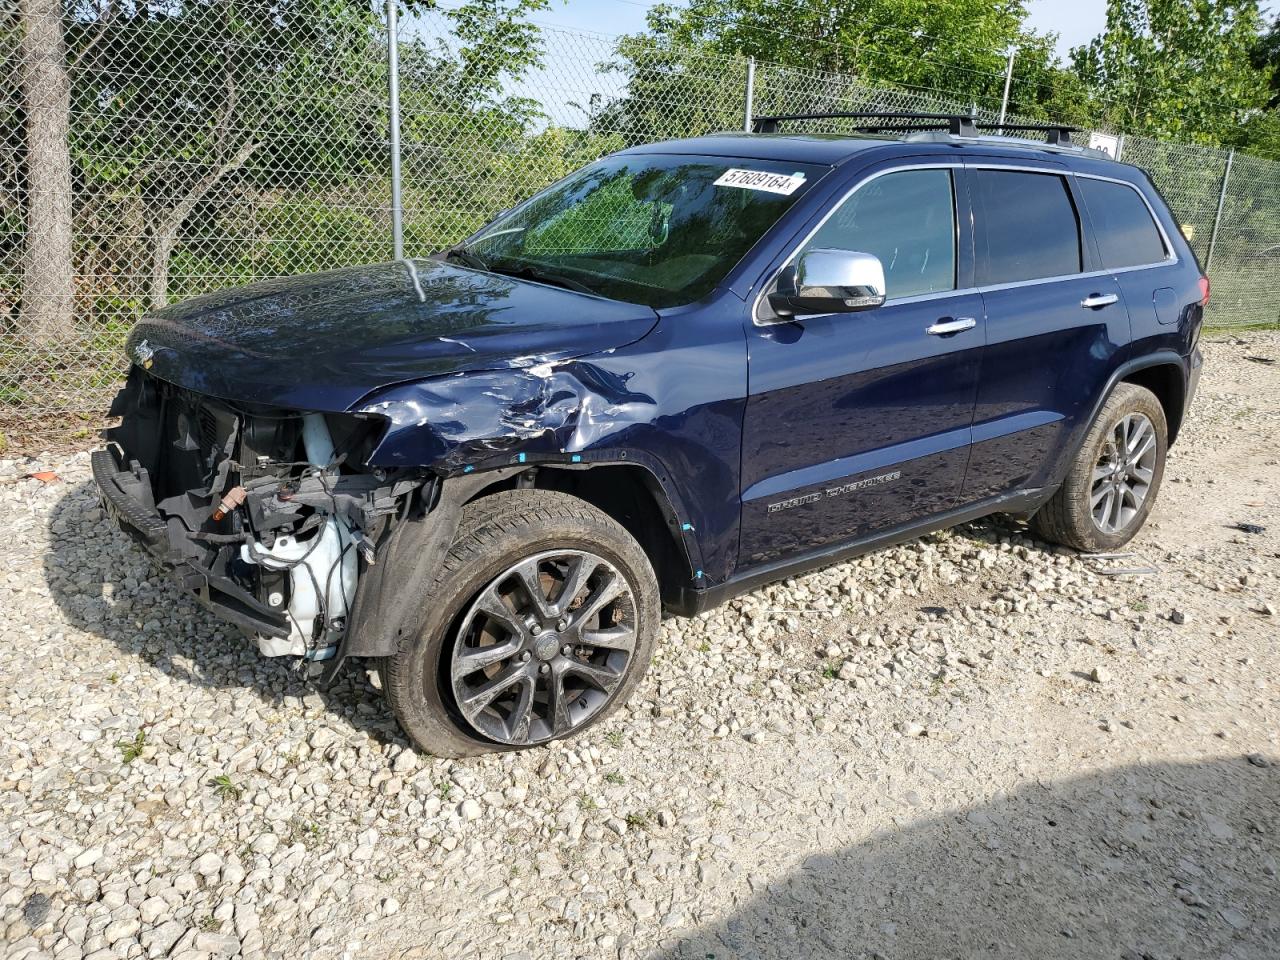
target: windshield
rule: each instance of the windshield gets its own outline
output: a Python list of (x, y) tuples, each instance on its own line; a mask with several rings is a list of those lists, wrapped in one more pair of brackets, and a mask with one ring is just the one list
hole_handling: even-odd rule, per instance
[(710, 292), (781, 215), (830, 168), (816, 165), (731, 158), (655, 155), (608, 157), (580, 170), (502, 216), (450, 253), (450, 259), (473, 267), (526, 278), (657, 308), (693, 302)]

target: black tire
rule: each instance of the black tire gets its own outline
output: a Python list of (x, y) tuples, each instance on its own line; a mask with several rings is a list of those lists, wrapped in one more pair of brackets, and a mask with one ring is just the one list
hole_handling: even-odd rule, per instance
[[(1163, 408), (1155, 395), (1145, 388), (1129, 383), (1118, 384), (1088, 431), (1062, 485), (1054, 495), (1031, 519), (1032, 528), (1043, 539), (1068, 546), (1084, 552), (1103, 552), (1117, 549), (1126, 543), (1141, 529), (1155, 502), (1162, 479), (1167, 449), (1167, 424)], [(1130, 518), (1113, 531), (1105, 531), (1094, 518), (1091, 500), (1095, 482), (1094, 471), (1106, 453), (1117, 428), (1127, 416), (1137, 414), (1145, 417), (1154, 429), (1155, 442), (1154, 459), (1149, 485), (1141, 504)]]
[(645, 552), (623, 527), (596, 507), (568, 494), (538, 489), (497, 492), (466, 506), (456, 537), (433, 584), (424, 585), (422, 596), (428, 610), (422, 631), (393, 657), (385, 658), (378, 664), (387, 698), (402, 728), (418, 748), (440, 757), (460, 757), (529, 748), (562, 736), (526, 743), (501, 742), (485, 736), (462, 712), (455, 696), (451, 668), (460, 629), (473, 603), (492, 582), (521, 561), (557, 550), (586, 551), (608, 563), (624, 579), (634, 601), (634, 645), (619, 682), (590, 716), (566, 734), (573, 737), (606, 718), (633, 693), (652, 657), (660, 616), (657, 580)]

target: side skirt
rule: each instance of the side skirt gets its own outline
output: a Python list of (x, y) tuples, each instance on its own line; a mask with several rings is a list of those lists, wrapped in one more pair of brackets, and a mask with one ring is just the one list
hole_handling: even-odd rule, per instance
[(668, 613), (689, 617), (696, 616), (756, 587), (802, 574), (995, 513), (1029, 514), (1038, 509), (1054, 492), (1054, 488), (1037, 488), (1002, 495), (876, 533), (870, 536), (826, 546), (794, 557), (752, 568), (735, 575), (723, 583), (701, 590), (686, 586), (666, 607)]

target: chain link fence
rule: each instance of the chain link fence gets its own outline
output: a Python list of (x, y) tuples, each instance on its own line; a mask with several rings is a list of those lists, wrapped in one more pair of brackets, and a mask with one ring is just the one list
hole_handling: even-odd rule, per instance
[[(122, 343), (135, 320), (155, 306), (250, 281), (389, 259), (393, 254), (386, 25), (378, 9), (301, 0), (282, 5), (258, 0), (155, 0), (145, 5), (87, 0), (23, 0), (0, 16), (0, 418), (56, 423), (57, 414), (101, 414), (123, 370)], [(626, 146), (744, 126), (750, 72), (755, 113), (843, 110), (968, 111), (972, 105), (934, 90), (872, 88), (848, 76), (672, 50), (651, 38), (600, 35), (543, 26), (534, 39), (541, 56), (529, 59), (512, 24), (484, 25), (440, 9), (399, 22), (398, 36), (404, 250), (417, 257), (454, 243), (512, 204), (597, 157)], [(1211, 322), (1225, 326), (1280, 322), (1280, 164), (1210, 149), (1129, 136), (1121, 159), (1144, 167), (1157, 182), (1214, 281)], [(978, 115), (995, 120), (999, 102), (980, 102)]]

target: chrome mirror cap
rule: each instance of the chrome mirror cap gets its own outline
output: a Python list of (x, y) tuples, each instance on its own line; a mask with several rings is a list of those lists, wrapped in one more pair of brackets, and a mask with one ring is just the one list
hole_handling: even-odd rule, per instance
[(814, 249), (801, 254), (796, 263), (780, 272), (774, 292), (769, 295), (770, 306), (779, 317), (788, 319), (796, 315), (858, 312), (880, 306), (886, 299), (886, 285), (883, 267), (878, 257), (867, 253), (828, 249)]

